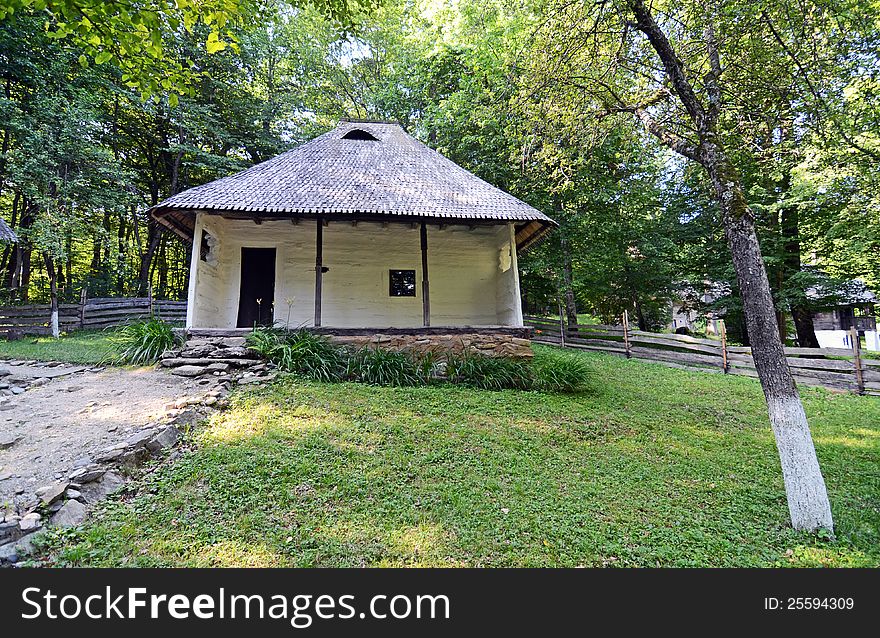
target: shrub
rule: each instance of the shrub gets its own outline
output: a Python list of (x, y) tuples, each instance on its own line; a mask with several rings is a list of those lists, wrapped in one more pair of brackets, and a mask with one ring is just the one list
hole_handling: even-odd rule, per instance
[(347, 363), (346, 374), (347, 379), (375, 385), (400, 386), (408, 386), (421, 385), (426, 382), (426, 375), (418, 360), (406, 353), (366, 347), (357, 351), (350, 356)]
[(119, 328), (110, 340), (117, 354), (109, 356), (112, 362), (142, 365), (154, 363), (161, 357), (162, 353), (176, 345), (177, 339), (170, 324), (155, 317), (148, 320), (134, 322)]
[(532, 385), (532, 378), (531, 369), (527, 361), (505, 357), (493, 357), (477, 354), (465, 354), (461, 355), (450, 355), (447, 362), (447, 376), (450, 381), (474, 387), (493, 390), (510, 389), (529, 389)]
[(547, 348), (537, 348), (535, 352), (531, 365), (533, 376), (533, 388), (544, 391), (567, 392), (574, 392), (583, 388), (589, 377), (589, 367), (582, 358), (574, 354)]
[(347, 353), (344, 349), (334, 345), (325, 337), (303, 330), (293, 332), (257, 328), (248, 337), (248, 346), (253, 350), (278, 366), (280, 370), (293, 373), (304, 378), (326, 382), (341, 380), (346, 368)]

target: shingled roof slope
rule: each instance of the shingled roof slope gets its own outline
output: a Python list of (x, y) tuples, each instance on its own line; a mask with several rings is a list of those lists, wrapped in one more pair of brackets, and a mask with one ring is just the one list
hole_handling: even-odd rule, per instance
[(331, 216), (427, 218), (437, 220), (481, 220), (485, 223), (515, 222), (517, 226), (517, 243), (521, 249), (544, 235), (556, 223), (538, 210), (484, 181), (407, 134), (399, 124), (345, 121), (331, 131), (274, 158), (232, 175), (182, 192), (150, 209), (155, 218), (185, 238), (191, 239), (195, 210), (258, 218)]
[(18, 241), (18, 237), (2, 218), (0, 218), (0, 243), (15, 243)]

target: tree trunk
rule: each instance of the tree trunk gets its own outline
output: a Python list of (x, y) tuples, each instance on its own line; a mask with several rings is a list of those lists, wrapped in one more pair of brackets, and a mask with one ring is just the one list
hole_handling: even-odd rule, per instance
[[(786, 281), (801, 271), (801, 247), (799, 233), (799, 211), (796, 205), (789, 205), (782, 208), (780, 226), (783, 239), (784, 256), (782, 271)], [(790, 309), (794, 323), (799, 346), (809, 348), (820, 348), (815, 332), (812, 312), (806, 303), (805, 291), (797, 290), (797, 297), (798, 301), (792, 304)], [(788, 190), (790, 178), (786, 177), (783, 187)]]
[(578, 321), (576, 300), (573, 285), (573, 275), (572, 260), (567, 239), (563, 237), (561, 243), (563, 258), (563, 298), (567, 324), (569, 330), (576, 331)]
[(144, 252), (141, 253), (138, 281), (138, 296), (145, 296), (150, 282), (150, 276), (152, 271), (153, 259), (162, 236), (161, 228), (155, 220), (150, 219), (148, 223), (148, 229), (147, 246)]
[(655, 119), (648, 109), (650, 104), (624, 108), (638, 117), (648, 131), (673, 150), (701, 164), (708, 173), (720, 211), (739, 286), (756, 369), (767, 401), (770, 420), (780, 457), (787, 498), (793, 527), (802, 530), (833, 529), (830, 505), (802, 403), (786, 360), (780, 336), (767, 274), (756, 235), (753, 217), (744, 195), (740, 178), (721, 146), (717, 128), (723, 106), (722, 69), (714, 22), (719, 7), (709, 2), (709, 19), (705, 23), (703, 37), (708, 60), (708, 70), (702, 78), (706, 101), (705, 105), (698, 98), (684, 65), (644, 0), (626, 0), (636, 19), (635, 27), (645, 35), (662, 63), (672, 91), (678, 96), (699, 138), (697, 145), (669, 129)]
[(799, 347), (808, 348), (819, 348), (820, 346), (816, 335), (812, 310), (793, 306), (791, 312), (796, 331)]
[(743, 303), (755, 366), (764, 392), (780, 458), (792, 525), (800, 530), (834, 529), (826, 487), (819, 465), (804, 409), (787, 362), (778, 330), (770, 288), (755, 229), (752, 215), (740, 186), (739, 176), (718, 147), (707, 150), (707, 160), (704, 165), (710, 177), (717, 200), (720, 206), (725, 233), (731, 252)]
[(636, 314), (637, 320), (638, 329), (641, 331), (648, 331), (648, 327), (646, 319), (640, 302), (637, 299), (634, 303), (634, 309)]
[(53, 338), (60, 338), (58, 297), (57, 273), (53, 258), (49, 253), (44, 253), (44, 260), (49, 281), (50, 287), (50, 321), (51, 331)]

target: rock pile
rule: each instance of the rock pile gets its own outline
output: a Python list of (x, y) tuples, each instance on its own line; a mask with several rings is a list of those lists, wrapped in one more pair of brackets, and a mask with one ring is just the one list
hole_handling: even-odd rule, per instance
[(234, 380), (244, 377), (246, 372), (251, 372), (250, 376), (268, 372), (269, 366), (259, 358), (257, 354), (249, 350), (245, 344), (245, 337), (237, 336), (195, 336), (188, 339), (180, 349), (167, 351), (162, 355), (161, 365), (170, 368), (172, 374), (185, 377), (197, 377), (205, 375), (211, 375), (219, 377), (229, 377)]

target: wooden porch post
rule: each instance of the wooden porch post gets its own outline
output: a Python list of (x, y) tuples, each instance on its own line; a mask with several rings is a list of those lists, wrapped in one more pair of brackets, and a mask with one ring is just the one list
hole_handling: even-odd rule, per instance
[(315, 284), (315, 311), (314, 324), (316, 328), (321, 326), (322, 285), (323, 267), (322, 261), (323, 243), (323, 220), (320, 218), (316, 218), (316, 262), (315, 271), (316, 275)]
[(427, 245), (427, 234), (426, 223), (422, 221), (420, 227), (420, 238), (422, 266), (422, 286), (423, 308), (423, 325), (426, 327), (430, 326), (430, 311), (429, 288), (428, 268)]

